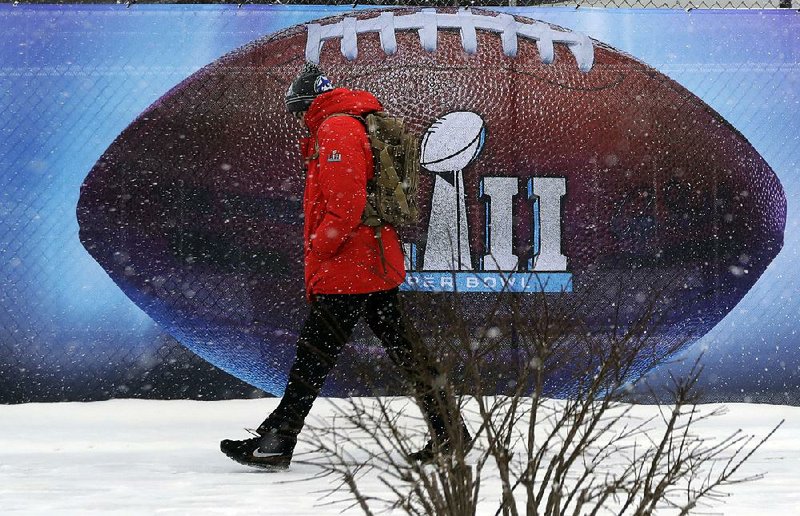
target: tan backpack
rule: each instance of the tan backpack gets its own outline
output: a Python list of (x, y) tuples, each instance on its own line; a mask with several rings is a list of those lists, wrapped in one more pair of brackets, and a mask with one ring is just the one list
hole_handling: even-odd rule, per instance
[(367, 187), (368, 201), (362, 219), (364, 224), (373, 227), (378, 227), (387, 223), (396, 226), (415, 224), (418, 220), (418, 212), (416, 195), (420, 169), (419, 156), (419, 141), (405, 129), (404, 119), (390, 116), (383, 112), (375, 112), (367, 115), (364, 121), (372, 149), (375, 163), (375, 170), (373, 179), (369, 181)]

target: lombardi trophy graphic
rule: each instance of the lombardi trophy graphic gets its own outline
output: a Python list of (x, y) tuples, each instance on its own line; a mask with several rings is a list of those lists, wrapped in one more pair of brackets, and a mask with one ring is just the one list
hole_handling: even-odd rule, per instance
[(425, 270), (472, 270), (464, 189), (463, 170), (479, 156), (485, 142), (486, 130), (483, 119), (476, 113), (463, 111), (449, 113), (438, 119), (426, 130), (421, 143), (421, 166), (436, 174), (423, 264)]

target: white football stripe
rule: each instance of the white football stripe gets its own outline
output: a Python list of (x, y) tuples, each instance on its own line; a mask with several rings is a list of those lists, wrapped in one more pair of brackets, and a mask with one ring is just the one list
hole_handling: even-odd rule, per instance
[(326, 40), (339, 39), (342, 54), (349, 60), (355, 60), (358, 54), (357, 41), (358, 34), (378, 32), (383, 50), (388, 54), (395, 54), (397, 47), (395, 31), (418, 30), (422, 47), (427, 51), (435, 51), (437, 47), (437, 34), (439, 29), (451, 30), (456, 29), (460, 31), (463, 49), (470, 54), (478, 52), (476, 30), (483, 30), (500, 34), (504, 53), (512, 58), (517, 55), (518, 37), (535, 41), (542, 60), (546, 64), (552, 63), (554, 58), (554, 44), (565, 44), (575, 57), (581, 71), (588, 72), (593, 67), (594, 49), (590, 38), (580, 33), (554, 30), (547, 24), (540, 22), (524, 23), (516, 21), (513, 16), (506, 14), (494, 16), (473, 14), (469, 9), (461, 9), (455, 14), (437, 12), (433, 9), (424, 9), (419, 12), (402, 15), (385, 12), (376, 17), (364, 20), (348, 17), (339, 22), (325, 25), (307, 24), (306, 60), (318, 64), (322, 47)]

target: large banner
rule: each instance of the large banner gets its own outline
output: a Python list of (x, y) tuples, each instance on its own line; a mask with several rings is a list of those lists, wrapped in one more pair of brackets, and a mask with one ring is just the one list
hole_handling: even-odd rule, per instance
[[(703, 390), (707, 399), (800, 403), (800, 277), (792, 263), (800, 250), (798, 200), (800, 196), (800, 18), (792, 11), (689, 11), (534, 8), (457, 10), (278, 6), (18, 6), (0, 5), (0, 160), (2, 188), (0, 238), (0, 402), (46, 399), (96, 399), (112, 396), (245, 396), (249, 385), (280, 396), (294, 352), (295, 339), (307, 310), (303, 285), (303, 165), (297, 144), (304, 130), (284, 108), (283, 95), (305, 61), (318, 63), (337, 86), (371, 90), (391, 113), (402, 117), (421, 143), (420, 224), (402, 230), (407, 273), (401, 290), (463, 300), (466, 321), (477, 329), (494, 298), (507, 293), (523, 300), (545, 295), (560, 307), (580, 307), (589, 333), (607, 331), (611, 318), (625, 326), (659, 288), (670, 291), (655, 340), (689, 362), (704, 353)], [(337, 396), (359, 391), (351, 367), (370, 365), (380, 373), (387, 359), (368, 332), (359, 330), (323, 393)], [(179, 349), (186, 349), (246, 383), (230, 384)], [(653, 383), (665, 382), (672, 363), (651, 372)], [(569, 394), (567, 379), (548, 387), (551, 395)], [(416, 326), (425, 325), (426, 316), (412, 311)]]

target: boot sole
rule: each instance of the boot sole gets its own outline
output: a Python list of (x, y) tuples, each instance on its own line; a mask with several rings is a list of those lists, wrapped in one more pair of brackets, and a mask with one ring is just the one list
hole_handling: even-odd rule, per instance
[(249, 460), (243, 457), (229, 455), (225, 455), (236, 462), (243, 465), (259, 469), (266, 472), (279, 472), (286, 471), (289, 469), (291, 458), (282, 458), (267, 462), (256, 462), (252, 460)]

